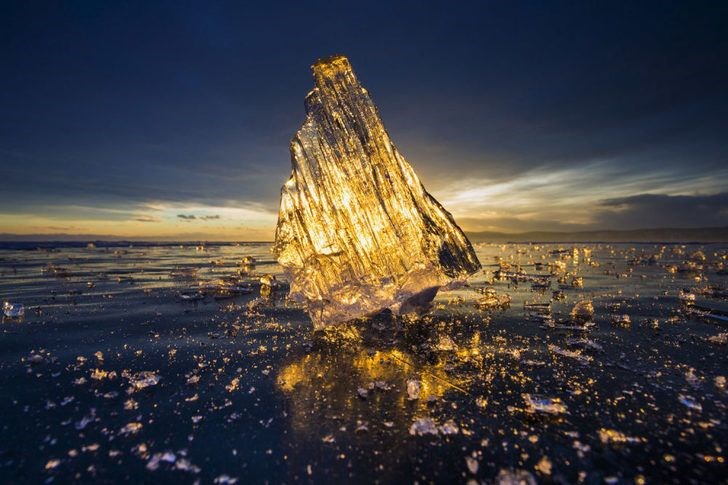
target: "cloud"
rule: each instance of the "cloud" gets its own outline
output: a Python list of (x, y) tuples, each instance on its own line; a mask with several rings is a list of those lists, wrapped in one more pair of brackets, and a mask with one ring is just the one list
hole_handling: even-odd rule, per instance
[(149, 216), (140, 216), (136, 218), (134, 218), (134, 221), (148, 223), (156, 223), (161, 221), (157, 218)]
[(601, 204), (602, 211), (598, 215), (598, 225), (611, 228), (636, 228), (728, 226), (728, 191), (710, 195), (671, 195), (647, 193), (624, 197), (603, 200)]
[(203, 215), (199, 216), (192, 214), (177, 214), (177, 218), (184, 220), (188, 222), (194, 220), (208, 221), (221, 219), (221, 216), (217, 214), (213, 215)]

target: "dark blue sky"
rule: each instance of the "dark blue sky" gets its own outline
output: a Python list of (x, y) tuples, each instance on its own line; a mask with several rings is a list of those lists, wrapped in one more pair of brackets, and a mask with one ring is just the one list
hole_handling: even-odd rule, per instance
[(288, 2), (29, 2), (3, 2), (0, 12), (3, 69), (0, 78), (0, 159), (4, 184), (1, 194), (0, 232), (128, 234), (262, 236), (272, 235), (280, 187), (290, 172), (289, 140), (304, 119), (303, 98), (312, 86), (309, 65), (318, 58), (337, 53), (346, 54), (378, 105), (389, 133), (430, 190), (466, 229), (523, 230), (728, 225), (728, 142), (728, 2)]

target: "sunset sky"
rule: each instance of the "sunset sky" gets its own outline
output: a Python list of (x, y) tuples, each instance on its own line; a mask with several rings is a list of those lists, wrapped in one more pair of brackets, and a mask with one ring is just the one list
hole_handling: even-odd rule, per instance
[(271, 240), (274, 233), (280, 187), (290, 174), (289, 141), (304, 119), (303, 98), (313, 85), (309, 66), (315, 59), (337, 53), (346, 55), (377, 105), (390, 135), (430, 191), (469, 232), (728, 226), (728, 2), (354, 2), (47, 2), (16, 2), (0, 5), (1, 70), (0, 85), (0, 162), (3, 184), (0, 193), (0, 233), (224, 240)]

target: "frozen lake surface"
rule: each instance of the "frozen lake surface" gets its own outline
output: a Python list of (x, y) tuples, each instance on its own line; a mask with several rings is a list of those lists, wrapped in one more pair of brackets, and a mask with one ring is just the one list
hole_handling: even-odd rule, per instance
[[(475, 247), (484, 269), (463, 289), (439, 293), (429, 314), (415, 319), (385, 314), (323, 334), (313, 334), (305, 311), (285, 301), (285, 285), (261, 298), (259, 279), (264, 273), (283, 278), (267, 244), (188, 246), (164, 245), (87, 247), (63, 243), (42, 249), (6, 243), (0, 251), (0, 298), (24, 306), (25, 318), (7, 318), (1, 326), (0, 365), (0, 482), (13, 483), (92, 481), (237, 483), (321, 481), (387, 482), (477, 482), (511, 478), (572, 483), (705, 482), (725, 480), (728, 427), (726, 421), (728, 247), (724, 245), (598, 244), (480, 244)], [(594, 315), (590, 324), (569, 315), (578, 301), (592, 302)], [(237, 276), (240, 293), (221, 293), (214, 288), (223, 277)], [(240, 260), (249, 255), (258, 261), (240, 276)]]

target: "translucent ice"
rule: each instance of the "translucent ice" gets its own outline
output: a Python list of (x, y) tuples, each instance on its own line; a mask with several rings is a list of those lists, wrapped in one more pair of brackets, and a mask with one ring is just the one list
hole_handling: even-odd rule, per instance
[(411, 167), (393, 144), (367, 91), (362, 87), (345, 56), (336, 56), (316, 62), (313, 66), (315, 87), (306, 98), (307, 118), (291, 143), (292, 175), (283, 187), (274, 251), (280, 264), (285, 268), (291, 281), (290, 298), (306, 304), (315, 327), (319, 328), (375, 313), (387, 308), (399, 313), (406, 313), (426, 307), (441, 287), (463, 279), (479, 269), (480, 264), (469, 242), (450, 214), (426, 191)]

